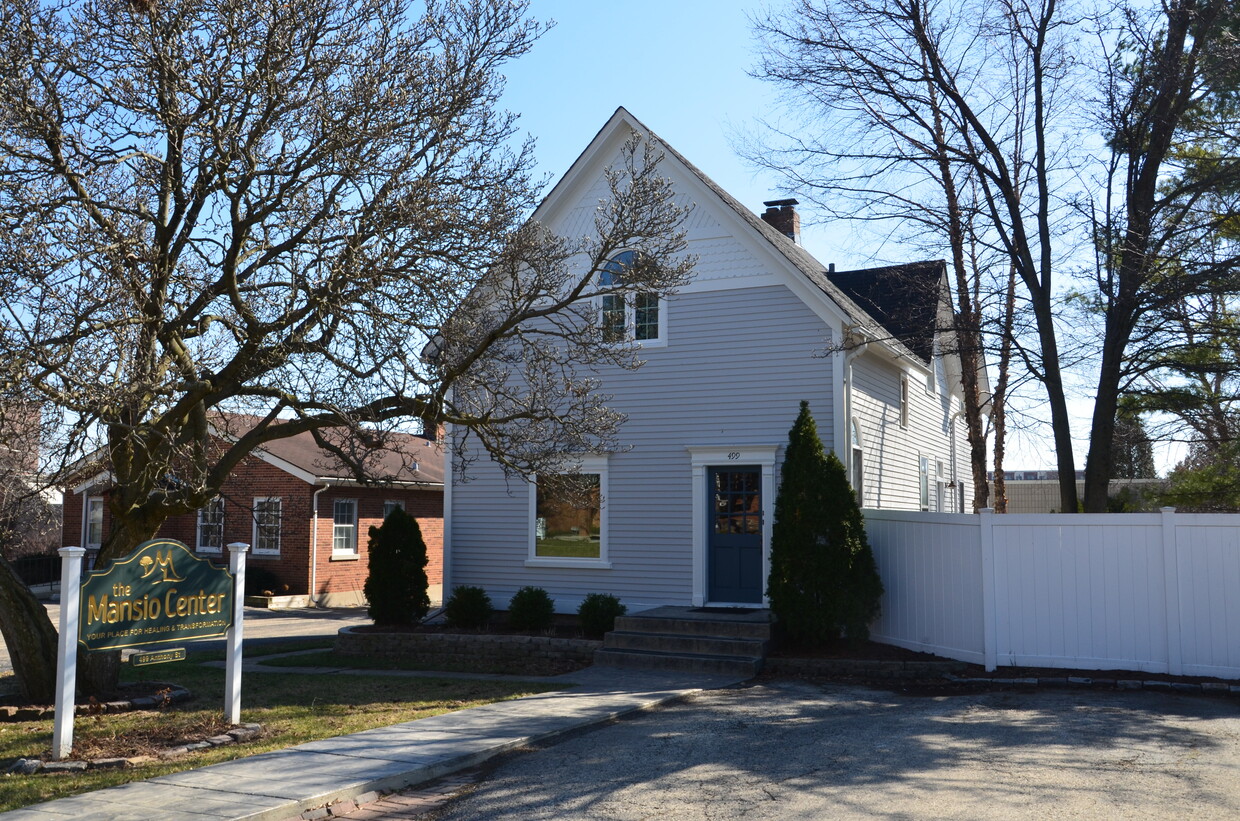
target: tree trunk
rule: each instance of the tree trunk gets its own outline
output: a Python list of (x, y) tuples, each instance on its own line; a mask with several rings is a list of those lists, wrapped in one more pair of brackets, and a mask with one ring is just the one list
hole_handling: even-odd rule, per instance
[[(118, 486), (109, 497), (109, 505), (112, 516), (112, 527), (99, 553), (97, 567), (104, 567), (113, 560), (123, 558), (144, 542), (154, 537), (160, 526), (166, 519), (166, 514), (135, 502)], [(121, 652), (117, 650), (80, 651), (78, 655), (78, 690), (85, 695), (109, 697), (117, 691), (121, 667)]]
[(44, 607), (22, 581), (8, 562), (0, 556), (0, 631), (10, 656), (18, 683), (25, 698), (35, 704), (50, 705), (56, 700), (58, 633)]

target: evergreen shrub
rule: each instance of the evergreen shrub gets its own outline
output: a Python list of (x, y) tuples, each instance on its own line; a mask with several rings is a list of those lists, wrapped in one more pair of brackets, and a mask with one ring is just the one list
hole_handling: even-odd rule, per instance
[(386, 518), (381, 526), (369, 528), (368, 557), (368, 574), (363, 590), (369, 605), (368, 614), (378, 625), (406, 625), (419, 623), (429, 611), (428, 580), (425, 568), (428, 562), (427, 549), (416, 520), (402, 509), (397, 508)]
[(482, 587), (464, 585), (456, 587), (444, 605), (444, 616), (449, 626), (472, 629), (479, 629), (488, 625), (493, 611), (492, 600)]
[(517, 591), (509, 602), (508, 613), (509, 625), (513, 630), (531, 632), (540, 632), (549, 630), (552, 625), (554, 614), (554, 602), (545, 589), (539, 587), (527, 586)]
[(869, 637), (869, 624), (878, 616), (883, 589), (864, 528), (864, 521), (843, 465), (833, 453), (825, 453), (807, 402), (802, 401), (797, 419), (790, 432), (775, 506), (767, 596), (783, 630), (794, 640), (819, 644), (839, 637), (842, 631), (852, 643), (861, 643)]
[(614, 622), (617, 617), (625, 615), (627, 608), (618, 598), (610, 594), (592, 593), (585, 598), (577, 610), (581, 628), (585, 636), (592, 638), (602, 638), (604, 634), (614, 629)]

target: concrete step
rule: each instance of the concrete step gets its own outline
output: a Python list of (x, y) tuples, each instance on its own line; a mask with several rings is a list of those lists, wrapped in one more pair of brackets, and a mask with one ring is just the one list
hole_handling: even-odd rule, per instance
[(696, 618), (651, 617), (636, 615), (616, 618), (614, 629), (625, 632), (688, 635), (755, 639), (765, 641), (770, 639), (772, 624), (768, 621), (749, 621)]
[(694, 654), (683, 654), (603, 648), (595, 651), (595, 666), (653, 670), (668, 670), (751, 678), (760, 672), (763, 659)]
[(667, 653), (738, 657), (749, 659), (760, 659), (765, 656), (766, 642), (760, 639), (626, 631), (616, 630), (606, 634), (604, 648), (609, 649), (646, 651)]

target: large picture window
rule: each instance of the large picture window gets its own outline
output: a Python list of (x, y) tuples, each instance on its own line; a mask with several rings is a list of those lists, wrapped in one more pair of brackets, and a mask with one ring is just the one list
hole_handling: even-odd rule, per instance
[(532, 489), (532, 526), (530, 559), (537, 563), (554, 563), (599, 565), (607, 559), (606, 508), (606, 458), (585, 459), (579, 472), (556, 474), (538, 474)]
[(281, 499), (277, 497), (255, 498), (253, 511), (254, 523), (254, 554), (278, 554), (280, 550), (281, 526)]
[(199, 552), (217, 553), (222, 552), (223, 544), (224, 518), (224, 499), (217, 497), (198, 510), (197, 517), (197, 536), (196, 547)]
[[(662, 326), (663, 312), (660, 298), (656, 293), (640, 292), (607, 294), (601, 297), (600, 317), (603, 339), (607, 342), (621, 342), (633, 340), (645, 344), (662, 341), (664, 335)], [(600, 287), (607, 288), (625, 285), (626, 273), (641, 261), (637, 252), (625, 251), (612, 258), (600, 273)]]

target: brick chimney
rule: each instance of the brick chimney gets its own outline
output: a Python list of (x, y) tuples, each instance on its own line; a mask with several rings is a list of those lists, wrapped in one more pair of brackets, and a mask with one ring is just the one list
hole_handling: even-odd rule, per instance
[(767, 207), (761, 218), (767, 223), (800, 246), (800, 221), (799, 214), (794, 210), (799, 201), (791, 198), (763, 202)]

